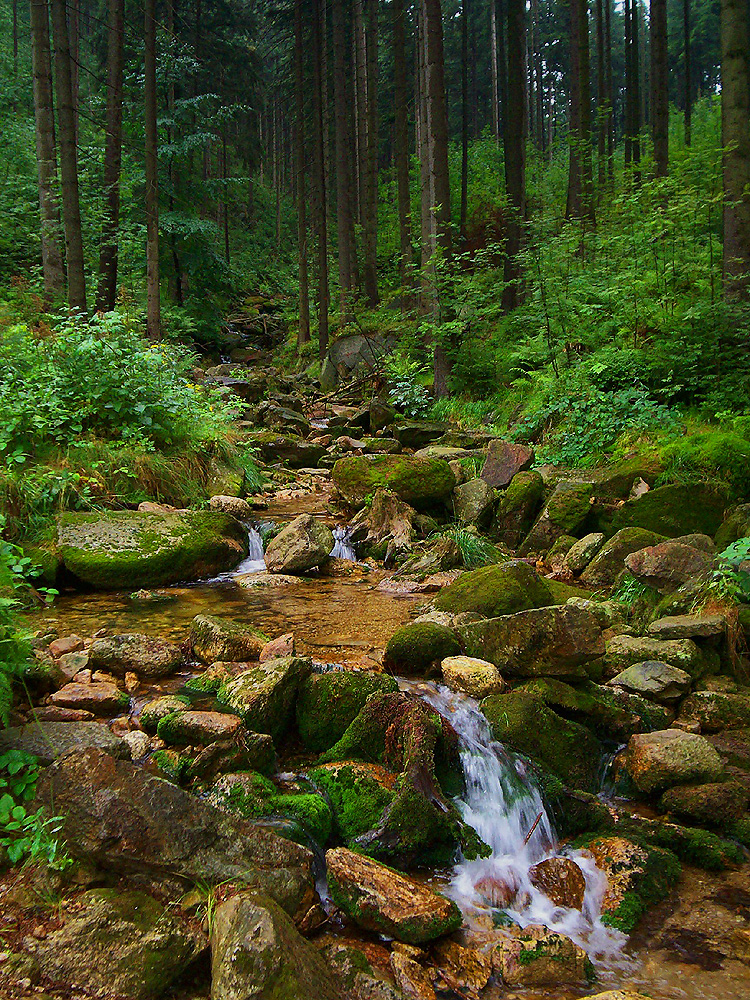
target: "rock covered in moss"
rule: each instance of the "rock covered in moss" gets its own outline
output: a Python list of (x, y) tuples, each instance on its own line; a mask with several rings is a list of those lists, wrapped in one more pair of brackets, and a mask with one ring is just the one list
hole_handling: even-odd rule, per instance
[(519, 549), (521, 555), (540, 554), (547, 552), (555, 541), (562, 535), (575, 535), (589, 514), (593, 493), (591, 484), (571, 481), (563, 481), (558, 483), (536, 522)]
[(224, 901), (215, 909), (211, 931), (211, 995), (214, 1000), (246, 1000), (250, 996), (265, 1000), (344, 1000), (323, 956), (317, 948), (300, 935), (290, 917), (271, 899), (260, 894), (242, 893)]
[(276, 573), (301, 574), (320, 566), (329, 558), (334, 546), (333, 534), (328, 526), (308, 514), (301, 514), (282, 529), (266, 546), (265, 559), (269, 571)]
[(444, 682), (452, 690), (461, 691), (476, 699), (481, 699), (493, 693), (504, 690), (504, 682), (496, 666), (488, 661), (469, 656), (452, 656), (444, 659), (441, 664), (441, 670)]
[(713, 691), (695, 691), (686, 698), (680, 707), (680, 718), (686, 721), (699, 723), (702, 732), (718, 732), (722, 730), (739, 729), (750, 726), (750, 694), (728, 693)]
[(230, 515), (214, 511), (184, 511), (161, 513), (138, 511), (109, 511), (96, 513), (64, 513), (57, 517), (56, 543), (66, 569), (79, 580), (101, 590), (133, 590), (201, 579), (235, 568), (248, 554), (247, 532), (243, 525)]
[(732, 509), (715, 534), (716, 549), (720, 552), (741, 538), (750, 537), (750, 504), (742, 504)]
[(356, 839), (376, 829), (385, 810), (391, 803), (396, 792), (397, 775), (380, 765), (352, 760), (332, 762), (311, 769), (307, 774), (311, 782), (325, 793), (331, 804), (337, 834), (349, 846), (356, 847)]
[(582, 572), (597, 555), (605, 543), (605, 534), (598, 532), (593, 532), (574, 542), (567, 551), (562, 566), (574, 574)]
[(384, 666), (396, 673), (408, 676), (428, 676), (438, 671), (441, 661), (447, 657), (457, 655), (462, 651), (454, 631), (447, 627), (431, 622), (405, 624), (393, 634), (386, 646), (383, 662)]
[(399, 688), (393, 677), (365, 671), (341, 671), (335, 670), (320, 674), (312, 674), (301, 684), (296, 706), (297, 726), (304, 745), (310, 751), (319, 753), (332, 747), (343, 735), (370, 695), (394, 692)]
[(651, 660), (632, 665), (608, 681), (609, 686), (622, 688), (633, 693), (659, 701), (669, 703), (677, 700), (690, 690), (693, 678), (687, 672), (664, 662)]
[(261, 650), (268, 638), (262, 633), (243, 624), (239, 624), (226, 617), (199, 614), (192, 620), (190, 632), (190, 642), (196, 659), (205, 664), (212, 664), (218, 661), (231, 662), (244, 662), (258, 659)]
[(566, 936), (554, 932), (539, 924), (532, 924), (524, 928), (514, 929), (514, 933), (500, 940), (495, 954), (495, 963), (502, 975), (503, 982), (511, 986), (538, 987), (558, 987), (562, 985), (581, 985), (587, 982), (590, 969), (585, 951)]
[(628, 773), (638, 789), (648, 795), (676, 785), (703, 783), (708, 783), (720, 780), (723, 775), (723, 767), (720, 756), (711, 744), (701, 736), (675, 729), (633, 735), (629, 742), (625, 762)]
[(530, 529), (542, 504), (544, 493), (544, 482), (540, 474), (534, 471), (516, 473), (499, 501), (491, 532), (493, 538), (513, 549), (517, 548)]
[(246, 435), (245, 440), (257, 447), (261, 458), (264, 463), (271, 465), (281, 464), (292, 469), (316, 467), (325, 453), (325, 449), (321, 445), (304, 440), (294, 435), (285, 435), (266, 430), (254, 432)]
[(571, 605), (563, 605), (518, 612), (459, 627), (459, 632), (467, 655), (486, 658), (497, 666), (502, 676), (518, 677), (541, 676), (583, 678), (587, 676), (587, 664), (604, 655), (605, 647), (601, 628), (590, 611)]
[(385, 486), (407, 504), (422, 511), (441, 506), (448, 501), (455, 486), (455, 477), (448, 463), (438, 459), (427, 459), (401, 455), (349, 456), (339, 459), (333, 467), (332, 476), (335, 486), (347, 502), (356, 507), (363, 506), (367, 498), (375, 493), (378, 488)]
[(327, 852), (326, 856), (329, 884), (333, 900), (353, 921), (366, 930), (390, 936), (410, 944), (421, 944), (455, 931), (463, 922), (457, 905), (423, 885), (370, 859), (343, 848), (335, 848)]
[(47, 766), (57, 759), (72, 751), (81, 750), (89, 747), (101, 749), (105, 753), (113, 757), (124, 758), (130, 756), (127, 744), (100, 722), (92, 721), (44, 721), (40, 720), (23, 726), (0, 729), (0, 755), (10, 750), (17, 750), (37, 758), (40, 764)]
[(390, 490), (382, 488), (375, 491), (370, 509), (364, 508), (356, 515), (350, 526), (350, 537), (353, 542), (362, 543), (368, 546), (392, 546), (394, 552), (409, 550), (417, 534), (414, 521), (416, 514), (413, 508), (401, 500)]
[(534, 450), (524, 445), (496, 439), (489, 443), (486, 460), (482, 470), (482, 478), (489, 486), (500, 489), (507, 487), (518, 474), (524, 472), (530, 468), (535, 459)]
[(487, 527), (492, 519), (495, 500), (495, 491), (482, 478), (470, 480), (456, 487), (453, 496), (453, 506), (455, 515), (460, 524), (467, 525), (476, 525), (481, 528)]
[(625, 605), (613, 600), (607, 600), (601, 601), (581, 596), (579, 591), (579, 596), (569, 596), (564, 603), (589, 611), (596, 619), (602, 630), (615, 629), (625, 625), (628, 619), (628, 610)]
[(144, 678), (158, 678), (175, 672), (183, 665), (183, 656), (181, 648), (175, 643), (145, 635), (134, 633), (128, 633), (94, 639), (89, 650), (89, 665), (92, 670), (102, 670), (122, 678), (127, 672), (133, 672)]
[(157, 735), (167, 743), (179, 745), (207, 744), (219, 740), (225, 740), (237, 735), (242, 726), (242, 720), (237, 716), (217, 712), (181, 710), (165, 716), (158, 722)]
[(646, 630), (649, 637), (665, 640), (691, 638), (710, 638), (724, 635), (727, 628), (727, 622), (723, 615), (717, 614), (698, 613), (662, 617), (651, 623)]
[(648, 661), (664, 662), (683, 670), (694, 679), (699, 678), (706, 670), (706, 664), (699, 647), (690, 639), (672, 640), (659, 640), (648, 637), (629, 636), (624, 634), (615, 636), (606, 641), (605, 675), (608, 679), (624, 671), (627, 667)]
[(617, 530), (627, 527), (640, 527), (673, 538), (690, 533), (699, 533), (713, 536), (720, 528), (727, 505), (725, 494), (707, 485), (693, 483), (688, 485), (674, 484), (658, 487), (626, 502), (615, 511), (612, 518), (612, 526)]
[(695, 577), (704, 577), (708, 572), (712, 563), (712, 556), (700, 549), (674, 541), (668, 541), (636, 551), (625, 558), (625, 566), (632, 576), (663, 594), (672, 593), (689, 580)]
[(626, 527), (616, 532), (602, 547), (598, 553), (581, 574), (581, 581), (590, 586), (612, 586), (625, 567), (625, 560), (630, 554), (646, 547), (655, 545), (664, 540), (664, 535), (638, 527)]
[(750, 794), (747, 788), (739, 782), (728, 781), (694, 785), (683, 785), (667, 789), (661, 797), (660, 806), (663, 810), (701, 825), (729, 827), (731, 823), (741, 818), (746, 811)]
[(299, 657), (287, 657), (259, 663), (224, 682), (218, 692), (217, 697), (219, 704), (240, 716), (248, 728), (259, 733), (267, 733), (276, 739), (282, 736), (288, 729), (292, 721), (297, 691), (313, 669), (310, 659)]
[(217, 661), (209, 666), (201, 673), (193, 675), (186, 680), (185, 689), (193, 693), (202, 694), (209, 694), (217, 692), (223, 683), (230, 677), (244, 669), (246, 663), (230, 663), (222, 661)]
[(554, 542), (547, 552), (544, 560), (546, 564), (552, 571), (557, 572), (561, 571), (564, 567), (566, 556), (569, 551), (576, 543), (576, 537), (569, 535), (561, 535)]
[(492, 618), (534, 608), (545, 607), (553, 602), (547, 583), (541, 579), (533, 568), (521, 560), (511, 560), (502, 564), (485, 567), (465, 573), (455, 582), (442, 590), (436, 599), (435, 605), (438, 610), (454, 613), (471, 612)]
[(599, 742), (588, 729), (559, 715), (537, 698), (526, 692), (514, 691), (505, 694), (494, 694), (483, 700), (480, 707), (490, 724), (494, 738), (499, 742), (533, 760), (543, 769), (557, 776), (569, 785), (586, 790), (593, 787), (599, 762), (600, 750)]
[(29, 939), (31, 953), (43, 974), (58, 983), (77, 988), (83, 981), (93, 992), (112, 993), (129, 1000), (149, 1000), (162, 995), (206, 946), (204, 936), (179, 919), (177, 909), (168, 909), (150, 895), (140, 891), (104, 888), (86, 891), (71, 904), (61, 903), (62, 925), (44, 935)]
[(330, 806), (320, 794), (305, 793), (280, 793), (272, 782), (257, 772), (227, 773), (217, 779), (209, 792), (208, 799), (214, 805), (248, 819), (277, 816), (294, 821), (306, 835), (323, 847), (330, 838), (333, 820)]
[(402, 447), (415, 450), (423, 448), (442, 437), (446, 429), (445, 425), (423, 421), (399, 419), (393, 426), (393, 435)]

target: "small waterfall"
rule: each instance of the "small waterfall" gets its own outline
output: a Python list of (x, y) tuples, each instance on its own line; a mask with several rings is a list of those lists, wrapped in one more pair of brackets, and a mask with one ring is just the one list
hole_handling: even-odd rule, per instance
[(333, 529), (334, 547), (330, 554), (332, 558), (337, 558), (352, 561), (356, 561), (356, 553), (349, 540), (351, 530), (347, 527), (338, 526)]
[[(540, 790), (520, 759), (492, 738), (490, 726), (474, 700), (440, 685), (401, 683), (403, 687), (418, 694), (450, 722), (460, 738), (460, 753), (465, 779), (465, 794), (455, 802), (465, 820), (492, 849), (491, 857), (471, 861), (461, 858), (455, 866), (447, 894), (459, 904), (468, 926), (485, 929), (493, 911), (502, 910), (519, 925), (540, 924), (569, 937), (586, 950), (592, 961), (622, 966), (625, 935), (603, 925), (600, 919), (601, 902), (607, 888), (606, 877), (584, 851), (559, 850), (552, 821), (546, 811)], [(584, 876), (586, 887), (583, 911), (557, 906), (530, 882), (529, 869), (541, 860), (563, 855), (578, 865)]]
[(237, 568), (231, 576), (256, 572), (260, 572), (265, 570), (263, 538), (255, 526), (251, 526), (248, 530), (249, 553), (247, 557)]

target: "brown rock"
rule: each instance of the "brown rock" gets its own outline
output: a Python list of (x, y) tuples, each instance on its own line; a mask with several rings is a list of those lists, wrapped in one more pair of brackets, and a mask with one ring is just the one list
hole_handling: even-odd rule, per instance
[(562, 857), (552, 857), (544, 860), (533, 866), (529, 872), (530, 881), (548, 897), (555, 905), (582, 910), (585, 892), (585, 878), (579, 866), (570, 859)]
[(480, 477), (488, 484), (495, 488), (505, 488), (517, 473), (529, 469), (533, 463), (535, 456), (533, 450), (523, 445), (494, 439), (489, 445), (487, 458)]
[(459, 990), (478, 993), (486, 987), (493, 972), (491, 956), (473, 947), (463, 945), (447, 938), (436, 943), (433, 952), (434, 960), (449, 987), (455, 991), (457, 986)]
[(84, 649), (84, 640), (80, 637), (76, 635), (70, 635), (55, 640), (49, 644), (49, 651), (53, 657), (58, 658), (68, 653), (77, 652)]
[(42, 721), (53, 722), (73, 722), (88, 721), (95, 718), (94, 713), (88, 710), (67, 708), (54, 705), (43, 706), (35, 710), (34, 715), (35, 719)]
[(63, 708), (82, 710), (101, 716), (117, 715), (127, 707), (129, 699), (114, 684), (102, 683), (83, 684), (71, 682), (60, 689), (51, 696), (51, 701), (53, 705)]
[(235, 735), (242, 726), (242, 721), (238, 716), (208, 711), (179, 711), (159, 721), (157, 734), (168, 743), (185, 745), (194, 744), (208, 744), (220, 740), (226, 740)]
[(674, 729), (669, 729), (650, 733), (636, 734), (629, 741), (626, 757), (626, 767), (637, 789), (648, 794), (677, 785), (719, 781), (724, 773), (721, 758), (712, 745), (702, 736)]
[(259, 660), (261, 663), (273, 658), (295, 656), (295, 645), (293, 632), (277, 637), (264, 645), (259, 654)]
[(530, 925), (518, 931), (517, 935), (500, 941), (495, 948), (493, 959), (496, 968), (507, 985), (532, 986), (538, 987), (582, 984), (587, 980), (587, 954), (571, 940), (538, 925)]
[(635, 578), (665, 594), (672, 593), (689, 580), (705, 573), (712, 564), (712, 556), (702, 550), (674, 541), (667, 541), (647, 547), (630, 554), (625, 559), (625, 566)]
[(391, 955), (391, 965), (396, 983), (408, 1000), (436, 1000), (436, 994), (425, 970), (413, 959), (395, 950)]

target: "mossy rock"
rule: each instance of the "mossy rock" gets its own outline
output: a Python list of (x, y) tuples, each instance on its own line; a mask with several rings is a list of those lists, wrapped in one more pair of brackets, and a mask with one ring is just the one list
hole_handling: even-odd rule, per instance
[(685, 785), (672, 788), (664, 792), (660, 801), (660, 806), (664, 811), (701, 826), (728, 828), (742, 817), (746, 810), (748, 802), (748, 791), (741, 783), (733, 781), (725, 781), (691, 786)]
[(715, 539), (717, 551), (721, 552), (736, 541), (750, 536), (750, 504), (742, 504), (732, 510), (716, 532)]
[(312, 752), (319, 753), (328, 749), (338, 741), (361, 709), (371, 694), (395, 692), (399, 687), (392, 677), (365, 671), (331, 671), (321, 674), (312, 674), (300, 687), (296, 708), (297, 727), (305, 747)]
[(471, 612), (490, 618), (551, 605), (553, 598), (547, 582), (541, 579), (533, 568), (521, 560), (512, 560), (501, 564), (485, 567), (465, 573), (458, 580), (441, 590), (435, 602), (436, 609), (453, 613)]
[(635, 823), (627, 834), (645, 845), (653, 845), (666, 849), (684, 863), (709, 871), (722, 871), (744, 863), (745, 859), (742, 849), (736, 844), (712, 831), (690, 827), (669, 822), (647, 821), (641, 823)]
[(491, 532), (492, 538), (512, 548), (517, 547), (530, 529), (543, 502), (545, 488), (542, 476), (533, 470), (516, 473), (499, 501)]
[(344, 761), (331, 763), (311, 769), (306, 776), (327, 795), (332, 807), (337, 835), (349, 846), (359, 837), (376, 827), (385, 809), (391, 803), (396, 791), (397, 776), (381, 766), (358, 761)]
[(438, 673), (442, 659), (460, 654), (461, 647), (452, 629), (432, 622), (423, 622), (404, 625), (396, 631), (387, 643), (383, 661), (384, 666), (398, 674), (409, 676), (427, 676)]
[(82, 582), (101, 590), (132, 590), (206, 578), (235, 568), (248, 553), (247, 531), (242, 524), (230, 515), (213, 511), (186, 511), (163, 513), (136, 511), (111, 511), (98, 513), (64, 513), (57, 517), (57, 545), (66, 570)]
[(558, 538), (565, 535), (575, 536), (584, 523), (590, 511), (593, 491), (590, 483), (564, 481), (558, 483), (536, 522), (522, 544), (519, 553), (523, 555), (547, 553)]
[(269, 734), (276, 740), (282, 737), (290, 727), (293, 717), (297, 691), (313, 669), (310, 659), (299, 657), (285, 657), (260, 663), (225, 681), (217, 693), (217, 703), (242, 718), (248, 728), (256, 732)]
[(195, 656), (201, 663), (212, 664), (218, 661), (225, 662), (245, 662), (257, 659), (263, 647), (268, 641), (268, 636), (256, 629), (244, 624), (239, 624), (228, 618), (210, 615), (199, 614), (192, 621), (190, 631), (190, 641)]
[(168, 716), (178, 712), (187, 711), (191, 705), (188, 698), (172, 695), (167, 695), (148, 702), (142, 709), (139, 718), (139, 722), (142, 729), (149, 733), (156, 733), (160, 721)]
[(43, 586), (52, 588), (56, 586), (63, 563), (62, 557), (51, 543), (41, 543), (37, 544), (26, 544), (22, 546), (24, 556), (32, 560), (32, 568), (24, 574), (38, 586)]
[(513, 691), (507, 694), (494, 694), (483, 700), (480, 707), (490, 724), (494, 738), (499, 742), (531, 759), (543, 769), (560, 778), (565, 784), (588, 791), (594, 788), (602, 750), (595, 736), (584, 726), (563, 718), (531, 694), (521, 691)]
[(612, 527), (616, 530), (628, 527), (638, 527), (664, 535), (671, 538), (693, 533), (705, 534), (713, 536), (721, 526), (727, 505), (726, 493), (702, 484), (687, 485), (673, 484), (651, 490), (635, 499), (626, 502), (615, 511), (612, 518)]
[(581, 582), (588, 586), (612, 586), (625, 567), (625, 558), (632, 553), (665, 540), (665, 535), (639, 527), (626, 527), (616, 532), (604, 545), (599, 552), (584, 570), (580, 577)]
[(325, 449), (321, 446), (304, 440), (294, 435), (287, 435), (266, 431), (259, 431), (246, 435), (245, 440), (249, 443), (257, 447), (262, 461), (270, 465), (281, 464), (291, 469), (316, 467), (325, 454)]
[(354, 507), (363, 507), (368, 497), (381, 487), (386, 487), (408, 504), (418, 510), (429, 510), (449, 502), (456, 483), (454, 473), (446, 461), (401, 455), (378, 455), (374, 456), (346, 456), (336, 462), (332, 471), (333, 482), (346, 501)]

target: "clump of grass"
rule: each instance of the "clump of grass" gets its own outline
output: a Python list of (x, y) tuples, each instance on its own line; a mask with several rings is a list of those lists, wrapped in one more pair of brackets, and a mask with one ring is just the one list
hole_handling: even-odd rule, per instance
[(433, 537), (447, 537), (452, 539), (458, 547), (465, 568), (472, 569), (497, 563), (502, 559), (502, 552), (487, 539), (479, 535), (475, 530), (457, 525), (452, 525), (436, 533)]

